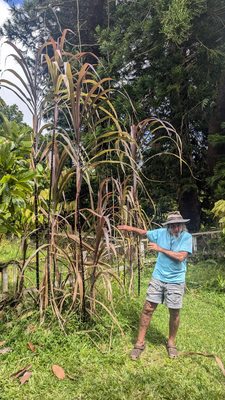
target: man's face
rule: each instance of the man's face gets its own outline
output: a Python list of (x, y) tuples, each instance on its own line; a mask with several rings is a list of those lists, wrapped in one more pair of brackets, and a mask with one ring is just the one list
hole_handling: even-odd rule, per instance
[(181, 232), (183, 229), (183, 224), (175, 223), (174, 224), (170, 224), (169, 227), (170, 234), (174, 236), (178, 237)]

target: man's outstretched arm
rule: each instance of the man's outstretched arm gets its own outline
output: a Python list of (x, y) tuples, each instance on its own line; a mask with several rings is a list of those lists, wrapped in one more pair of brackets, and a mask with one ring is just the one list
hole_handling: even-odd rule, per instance
[(136, 234), (142, 235), (146, 235), (147, 231), (147, 230), (127, 225), (118, 225), (117, 228), (122, 231), (123, 230), (129, 232), (138, 233)]

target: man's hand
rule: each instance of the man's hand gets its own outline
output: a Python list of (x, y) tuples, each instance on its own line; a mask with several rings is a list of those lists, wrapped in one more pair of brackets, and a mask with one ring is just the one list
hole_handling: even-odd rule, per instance
[(159, 251), (160, 248), (156, 243), (150, 242), (148, 245), (149, 250), (152, 251), (150, 250), (155, 251)]
[(149, 242), (148, 247), (150, 251), (155, 251), (160, 252), (177, 261), (180, 262), (184, 261), (187, 257), (188, 256), (188, 252), (184, 251), (175, 252), (175, 251), (165, 249), (159, 246), (155, 243), (151, 242)]

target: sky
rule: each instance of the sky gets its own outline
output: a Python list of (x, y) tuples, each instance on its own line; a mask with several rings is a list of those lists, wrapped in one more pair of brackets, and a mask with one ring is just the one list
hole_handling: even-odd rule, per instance
[(23, 0), (8, 0), (7, 3), (10, 3), (8, 4), (13, 5), (14, 4), (15, 5), (24, 3), (23, 2)]
[[(18, 65), (14, 62), (12, 57), (6, 57), (13, 52), (9, 45), (4, 44), (5, 38), (0, 38), (0, 63), (1, 77), (11, 79), (12, 75), (5, 73), (2, 77), (2, 72), (7, 68), (15, 69), (22, 77), (22, 71), (19, 71)], [(32, 121), (30, 113), (27, 108), (23, 103), (15, 94), (8, 90), (3, 87), (0, 91), (0, 95), (8, 105), (17, 104), (19, 108), (22, 112), (24, 116), (24, 121), (30, 125)], [(21, 4), (24, 0), (14, 0), (6, 2), (7, 1), (0, 0), (0, 26), (4, 25), (3, 24), (10, 15), (10, 7), (9, 3), (17, 5)]]

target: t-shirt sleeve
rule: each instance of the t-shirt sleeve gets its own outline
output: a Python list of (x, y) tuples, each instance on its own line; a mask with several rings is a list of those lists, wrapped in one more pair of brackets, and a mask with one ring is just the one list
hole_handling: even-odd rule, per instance
[(158, 237), (158, 233), (159, 229), (154, 229), (156, 230), (151, 230), (147, 231), (146, 235), (149, 241), (152, 242), (157, 243)]
[(183, 240), (180, 246), (180, 251), (185, 251), (189, 253), (190, 254), (192, 254), (192, 236), (189, 234), (187, 234), (183, 239)]

